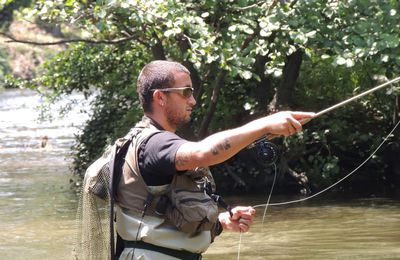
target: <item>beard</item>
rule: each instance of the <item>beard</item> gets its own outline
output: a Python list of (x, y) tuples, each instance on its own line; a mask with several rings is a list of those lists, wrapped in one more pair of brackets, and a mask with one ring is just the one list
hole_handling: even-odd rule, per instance
[(173, 109), (167, 109), (166, 111), (166, 115), (168, 123), (176, 129), (188, 123), (191, 119), (190, 114), (189, 116), (185, 113), (180, 113), (180, 112)]

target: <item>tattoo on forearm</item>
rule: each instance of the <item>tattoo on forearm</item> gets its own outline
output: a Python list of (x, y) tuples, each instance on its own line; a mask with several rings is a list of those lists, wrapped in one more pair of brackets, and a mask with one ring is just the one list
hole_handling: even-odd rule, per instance
[(231, 148), (231, 146), (230, 142), (228, 138), (225, 138), (222, 142), (215, 145), (216, 146), (211, 147), (211, 151), (213, 155), (218, 155), (220, 151), (225, 151)]
[(189, 152), (180, 152), (182, 153), (178, 153), (180, 154), (176, 156), (176, 160), (175, 162), (177, 166), (181, 166), (186, 164), (190, 161), (191, 155), (191, 153)]

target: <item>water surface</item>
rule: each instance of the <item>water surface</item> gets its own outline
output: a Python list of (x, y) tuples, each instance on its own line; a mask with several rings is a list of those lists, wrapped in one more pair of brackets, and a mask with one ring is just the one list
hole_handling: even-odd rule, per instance
[[(70, 180), (72, 176), (69, 169), (70, 161), (68, 157), (71, 147), (74, 141), (73, 136), (85, 119), (83, 115), (76, 112), (65, 118), (59, 118), (56, 109), (53, 113), (54, 121), (39, 122), (39, 113), (35, 108), (44, 101), (34, 92), (27, 90), (8, 90), (0, 93), (0, 231), (0, 259), (71, 259), (71, 253), (75, 231), (75, 214), (77, 197), (71, 188)], [(40, 149), (40, 143), (41, 137), (47, 135), (51, 144), (51, 149)], [(64, 101), (56, 104), (60, 107)], [(81, 99), (78, 95), (72, 98)], [(76, 110), (83, 107), (76, 106)]]
[(326, 199), (311, 200), (298, 205), (268, 207), (264, 224), (262, 224), (262, 217), (264, 208), (259, 208), (257, 217), (251, 231), (242, 235), (240, 244), (240, 235), (224, 232), (210, 248), (206, 255), (205, 259), (237, 259), (240, 245), (240, 259), (371, 259), (400, 259), (400, 202), (388, 199), (379, 198), (353, 199), (349, 201)]

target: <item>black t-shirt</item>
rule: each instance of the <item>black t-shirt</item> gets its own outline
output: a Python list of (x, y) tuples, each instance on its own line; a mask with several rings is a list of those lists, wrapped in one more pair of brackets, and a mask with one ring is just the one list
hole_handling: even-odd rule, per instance
[[(170, 184), (173, 178), (173, 175), (177, 173), (175, 162), (175, 156), (178, 149), (181, 145), (187, 141), (173, 133), (168, 131), (161, 131), (151, 136), (141, 144), (138, 150), (138, 163), (141, 174), (145, 182), (149, 186), (154, 186)], [(162, 130), (157, 124), (156, 127)]]

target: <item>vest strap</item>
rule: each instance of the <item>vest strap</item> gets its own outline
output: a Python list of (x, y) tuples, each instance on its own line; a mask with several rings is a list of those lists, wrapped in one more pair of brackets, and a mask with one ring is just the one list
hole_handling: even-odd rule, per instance
[(136, 248), (141, 249), (158, 252), (173, 257), (180, 259), (189, 260), (200, 260), (202, 259), (202, 255), (200, 254), (187, 251), (183, 250), (176, 250), (159, 246), (144, 242), (145, 241), (125, 241), (124, 239), (124, 244), (125, 248)]

